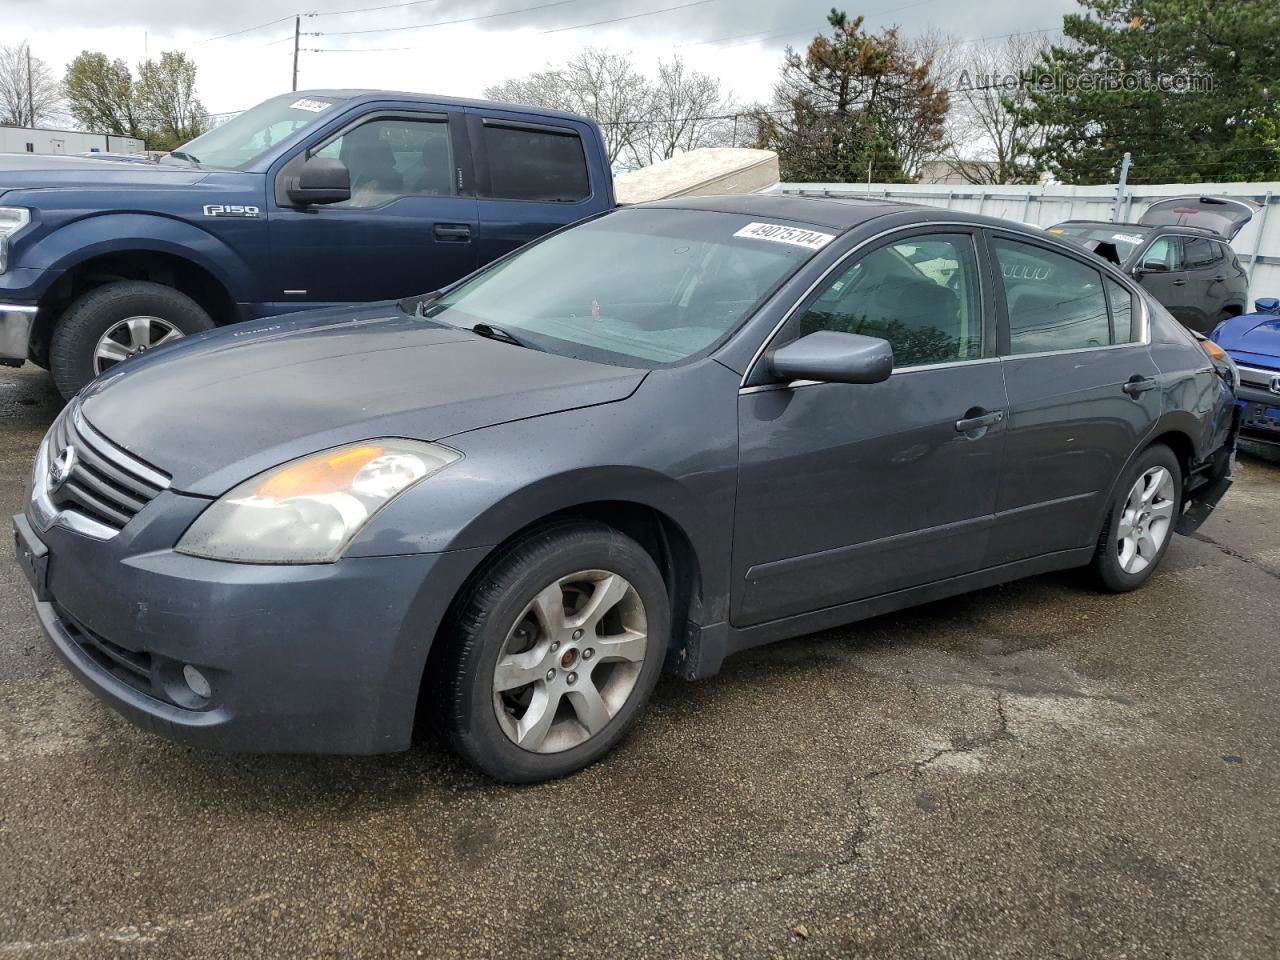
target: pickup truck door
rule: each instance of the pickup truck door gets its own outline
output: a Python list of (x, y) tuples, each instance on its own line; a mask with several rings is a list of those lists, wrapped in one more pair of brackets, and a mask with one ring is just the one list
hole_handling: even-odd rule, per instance
[[(372, 110), (304, 147), (275, 173), (269, 215), (273, 262), (272, 307), (284, 310), (329, 304), (397, 298), (434, 290), (476, 269), (477, 201), (470, 194), (470, 164), (465, 127), (460, 112), (398, 109)], [(347, 165), (351, 176), (352, 198), (342, 203), (301, 207), (291, 205), (283, 184), (312, 155), (337, 157)]]
[(613, 207), (612, 180), (598, 155), (597, 139), (585, 124), (546, 118), (532, 118), (518, 113), (480, 108), (468, 108), (467, 125), (474, 158), (479, 214), (478, 258), (482, 265), (558, 228)]

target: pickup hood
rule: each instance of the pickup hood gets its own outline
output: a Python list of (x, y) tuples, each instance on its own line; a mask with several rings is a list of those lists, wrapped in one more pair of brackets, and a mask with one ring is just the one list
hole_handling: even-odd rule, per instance
[(209, 170), (172, 163), (142, 164), (89, 158), (47, 155), (0, 153), (0, 193), (12, 189), (79, 187), (103, 187), (140, 188), (160, 186), (167, 187), (195, 184), (209, 175)]
[(171, 476), (174, 490), (215, 497), (245, 479), (278, 464), (335, 445), (383, 436), (436, 440), (490, 425), (625, 399), (641, 384), (645, 371), (581, 361), (487, 339), (467, 331), (412, 317), (392, 303), (315, 311), (234, 326), (175, 343), (106, 372), (82, 391), (83, 416), (106, 437)]
[(1280, 315), (1265, 313), (1255, 313), (1233, 318), (1225, 322), (1216, 330), (1213, 338), (1215, 342), (1239, 361), (1248, 364), (1259, 364), (1280, 369)]

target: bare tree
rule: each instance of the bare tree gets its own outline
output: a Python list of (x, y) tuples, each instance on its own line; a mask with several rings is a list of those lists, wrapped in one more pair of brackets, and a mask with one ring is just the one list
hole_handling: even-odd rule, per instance
[(647, 122), (635, 125), (630, 141), (630, 153), (635, 166), (643, 166), (669, 158), (679, 153), (700, 147), (729, 145), (733, 135), (731, 113), (735, 110), (729, 98), (722, 94), (719, 78), (688, 68), (677, 54), (669, 61), (659, 61), (657, 79), (650, 87), (646, 110)]
[(949, 124), (950, 149), (943, 155), (948, 166), (967, 182), (975, 184), (1022, 184), (1038, 182), (1042, 167), (1033, 157), (1034, 150), (1043, 144), (1047, 128), (1028, 119), (1025, 107), (1030, 106), (1029, 88), (1021, 81), (1052, 42), (1047, 36), (1023, 34), (972, 45), (966, 54), (952, 57), (947, 65), (952, 108)]
[(649, 92), (647, 79), (636, 70), (628, 56), (596, 48), (586, 48), (565, 64), (486, 88), (484, 92), (487, 98), (567, 110), (589, 116), (600, 124), (609, 161), (615, 163), (630, 144), (633, 134), (644, 121)]
[(30, 54), (26, 41), (14, 46), (0, 46), (0, 126), (35, 127), (42, 122), (49, 122), (61, 112), (62, 98), (61, 87), (47, 63), (43, 60)]

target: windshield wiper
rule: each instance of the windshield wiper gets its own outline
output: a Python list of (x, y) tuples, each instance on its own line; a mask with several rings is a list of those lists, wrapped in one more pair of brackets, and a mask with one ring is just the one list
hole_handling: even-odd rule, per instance
[(171, 151), (168, 155), (175, 158), (185, 160), (194, 165), (199, 165), (200, 161), (195, 157), (180, 150)]
[(515, 335), (504, 329), (482, 322), (471, 327), (472, 332), (486, 338), (496, 340), (539, 351), (543, 349)]

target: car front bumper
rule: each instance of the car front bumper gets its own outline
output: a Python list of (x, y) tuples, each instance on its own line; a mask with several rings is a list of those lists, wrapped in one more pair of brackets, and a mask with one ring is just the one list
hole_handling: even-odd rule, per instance
[(1237, 404), (1241, 409), (1241, 421), (1240, 438), (1259, 443), (1280, 444), (1280, 395), (1243, 384), (1236, 389)]
[(28, 357), (31, 333), (35, 321), (37, 310), (36, 306), (10, 303), (0, 303), (0, 363), (15, 365), (25, 362)]
[[(13, 519), (20, 563), (31, 578), (37, 614), (44, 631), (74, 674), (102, 700), (143, 728), (180, 743), (232, 751), (304, 753), (377, 753), (405, 749), (410, 743), (427, 652), (449, 605), (474, 563), (473, 551), (340, 560), (334, 564), (273, 566), (227, 563), (185, 556), (170, 549), (142, 550), (151, 530), (140, 513), (136, 537), (128, 528), (109, 542), (88, 538), (57, 524), (38, 531), (22, 513)], [(164, 528), (198, 512), (206, 503), (166, 492), (167, 502), (146, 508)], [(211, 691), (199, 697), (187, 680), (187, 666), (196, 669)]]

